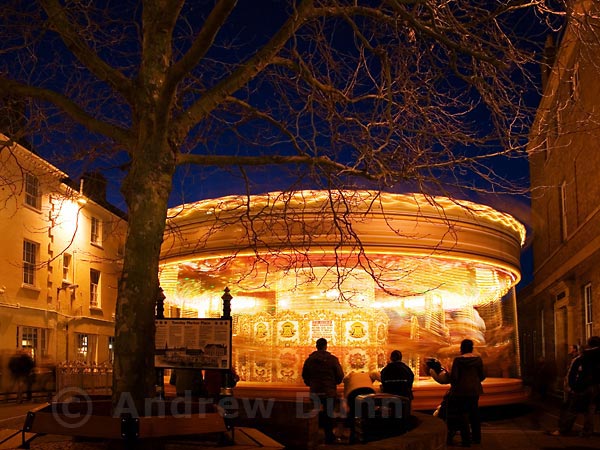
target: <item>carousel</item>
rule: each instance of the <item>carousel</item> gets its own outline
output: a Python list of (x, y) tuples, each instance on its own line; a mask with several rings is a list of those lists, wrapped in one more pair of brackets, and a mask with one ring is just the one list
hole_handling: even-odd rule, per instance
[(416, 375), (414, 409), (430, 409), (437, 405), (447, 387), (438, 384), (427, 375), (424, 360), (433, 356), (449, 367), (462, 339), (471, 338), (483, 359), (488, 375), (480, 405), (521, 402), (526, 396), (520, 378), (516, 308), (514, 287), (520, 279), (519, 256), (525, 236), (525, 227), (509, 215), (480, 204), (441, 197), (362, 191), (300, 191), (290, 193), (276, 192), (253, 196), (231, 196), (182, 205), (171, 209), (161, 253), (160, 281), (165, 295), (165, 315), (172, 317), (218, 317), (222, 314), (221, 296), (225, 287), (231, 289), (233, 326), (233, 363), (240, 378), (235, 395), (262, 397), (296, 398), (307, 391), (301, 380), (301, 366), (320, 336), (328, 339), (330, 351), (339, 357), (346, 375), (354, 371), (376, 373), (385, 365), (391, 351), (399, 348)]

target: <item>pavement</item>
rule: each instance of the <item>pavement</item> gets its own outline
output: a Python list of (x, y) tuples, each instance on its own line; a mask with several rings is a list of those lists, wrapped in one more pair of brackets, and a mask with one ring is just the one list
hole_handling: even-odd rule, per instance
[[(595, 415), (595, 432), (590, 438), (578, 437), (578, 433), (582, 428), (582, 416), (580, 416), (570, 436), (552, 436), (547, 433), (557, 428), (559, 409), (559, 400), (550, 399), (544, 402), (530, 402), (522, 404), (481, 408), (482, 420), (482, 443), (471, 447), (478, 450), (552, 450), (556, 449), (577, 450), (600, 449), (600, 414)], [(6, 437), (16, 432), (22, 428), (27, 411), (42, 405), (34, 403), (17, 404), (13, 403), (0, 403), (0, 450), (15, 449), (21, 444), (21, 433), (3, 442)], [(50, 450), (104, 450), (116, 448), (114, 441), (110, 444), (99, 441), (81, 441), (68, 436), (46, 435), (38, 437), (31, 442), (31, 449)], [(190, 450), (217, 446), (206, 443), (185, 441), (187, 442), (173, 442), (166, 446), (166, 450)], [(348, 448), (377, 449), (388, 448), (382, 441), (375, 441), (367, 444), (351, 445), (321, 445), (318, 449)], [(142, 450), (155, 448), (154, 442), (148, 442), (135, 447)], [(261, 448), (276, 448), (264, 444)], [(430, 412), (421, 412), (426, 415)], [(255, 448), (262, 445), (254, 445)]]
[(556, 430), (558, 426), (560, 404), (558, 400), (549, 399), (544, 402), (531, 402), (524, 404), (482, 408), (482, 444), (471, 446), (479, 450), (545, 450), (558, 449), (579, 450), (600, 449), (600, 417), (596, 413), (595, 422), (595, 433), (590, 437), (578, 437), (583, 425), (583, 415), (579, 416), (571, 434), (567, 436), (550, 436), (549, 432)]

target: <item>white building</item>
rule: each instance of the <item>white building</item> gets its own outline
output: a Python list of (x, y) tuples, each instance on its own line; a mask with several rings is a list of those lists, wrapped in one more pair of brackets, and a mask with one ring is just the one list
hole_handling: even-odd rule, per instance
[(5, 356), (21, 348), (29, 351), (38, 362), (57, 362), (77, 360), (98, 363), (112, 360), (112, 348), (114, 332), (114, 316), (118, 281), (121, 270), (120, 260), (126, 231), (125, 214), (110, 205), (102, 198), (103, 179), (92, 175), (79, 184), (71, 183), (67, 175), (29, 150), (0, 133), (0, 353)]

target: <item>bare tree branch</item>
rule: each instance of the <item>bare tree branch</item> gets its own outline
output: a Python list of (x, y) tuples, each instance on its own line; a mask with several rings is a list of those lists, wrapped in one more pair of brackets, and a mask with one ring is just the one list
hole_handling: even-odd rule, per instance
[(294, 11), (292, 15), (270, 40), (253, 56), (245, 62), (241, 64), (227, 77), (209, 90), (196, 102), (180, 116), (175, 125), (176, 135), (185, 136), (194, 125), (209, 114), (223, 101), (247, 83), (271, 63), (271, 58), (275, 56), (309, 15), (313, 7), (313, 0), (302, 0)]
[(89, 114), (67, 97), (49, 89), (39, 88), (33, 86), (29, 86), (0, 76), (0, 95), (18, 95), (37, 99), (49, 102), (59, 107), (66, 113), (74, 119), (85, 126), (91, 131), (95, 133), (100, 133), (112, 139), (125, 147), (129, 147), (133, 139), (128, 130), (119, 127), (113, 124), (97, 119)]
[(211, 11), (204, 24), (187, 53), (176, 63), (170, 68), (164, 95), (170, 96), (178, 84), (194, 67), (206, 54), (213, 44), (216, 36), (219, 31), (236, 5), (237, 0), (223, 0), (218, 2)]
[(75, 22), (71, 21), (67, 16), (65, 10), (58, 0), (40, 0), (40, 3), (48, 15), (52, 30), (59, 34), (59, 35), (67, 47), (79, 60), (83, 64), (100, 79), (108, 83), (118, 92), (126, 98), (130, 98), (133, 84), (128, 78), (101, 59), (99, 55), (88, 46), (83, 40)]
[(177, 159), (177, 165), (194, 164), (214, 166), (228, 166), (232, 165), (247, 166), (282, 165), (283, 164), (305, 164), (311, 166), (320, 166), (342, 172), (348, 175), (354, 175), (369, 179), (375, 180), (377, 177), (360, 170), (338, 163), (325, 156), (319, 157), (304, 155), (292, 155), (288, 156), (282, 155), (266, 155), (253, 157), (236, 155), (232, 156), (210, 155), (178, 154)]

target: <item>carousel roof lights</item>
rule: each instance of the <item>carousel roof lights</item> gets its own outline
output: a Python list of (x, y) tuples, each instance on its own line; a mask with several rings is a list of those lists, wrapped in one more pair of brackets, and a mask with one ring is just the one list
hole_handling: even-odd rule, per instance
[(450, 222), (458, 218), (470, 217), (475, 221), (498, 223), (519, 233), (521, 245), (525, 243), (526, 232), (525, 227), (510, 215), (496, 210), (488, 206), (464, 200), (418, 194), (397, 194), (374, 191), (341, 191), (335, 192), (307, 190), (289, 193), (275, 192), (259, 195), (234, 195), (179, 205), (169, 210), (168, 216), (180, 221), (199, 212), (206, 214), (246, 214), (245, 209), (250, 205), (251, 210), (265, 212), (265, 207), (270, 215), (283, 211), (299, 215), (311, 212), (338, 211), (346, 209), (350, 204), (353, 208), (350, 212), (356, 215), (367, 215), (381, 209), (389, 209), (390, 218), (394, 216), (394, 211), (400, 210), (404, 213), (411, 213), (420, 218), (443, 218)]
[[(459, 304), (453, 297), (460, 296), (464, 305), (482, 305), (498, 300), (520, 280), (519, 259), (525, 228), (511, 216), (483, 205), (440, 197), (383, 193), (370, 191), (346, 191), (331, 194), (323, 191), (299, 191), (291, 193), (276, 192), (255, 196), (231, 196), (183, 205), (170, 211), (173, 233), (166, 235), (163, 250), (163, 269), (161, 280), (170, 292), (176, 286), (178, 273), (210, 292), (226, 285), (239, 291), (274, 291), (280, 301), (286, 291), (287, 302), (308, 299), (350, 300), (357, 304), (374, 304), (376, 291), (384, 291), (403, 298), (416, 298), (429, 292), (438, 292), (445, 306)], [(337, 212), (351, 222), (355, 240), (342, 247), (335, 244), (340, 236), (329, 236)], [(249, 229), (260, 237), (258, 247), (250, 249)], [(253, 226), (242, 223), (247, 217), (247, 208), (256, 213)], [(364, 271), (366, 257), (371, 272)]]

